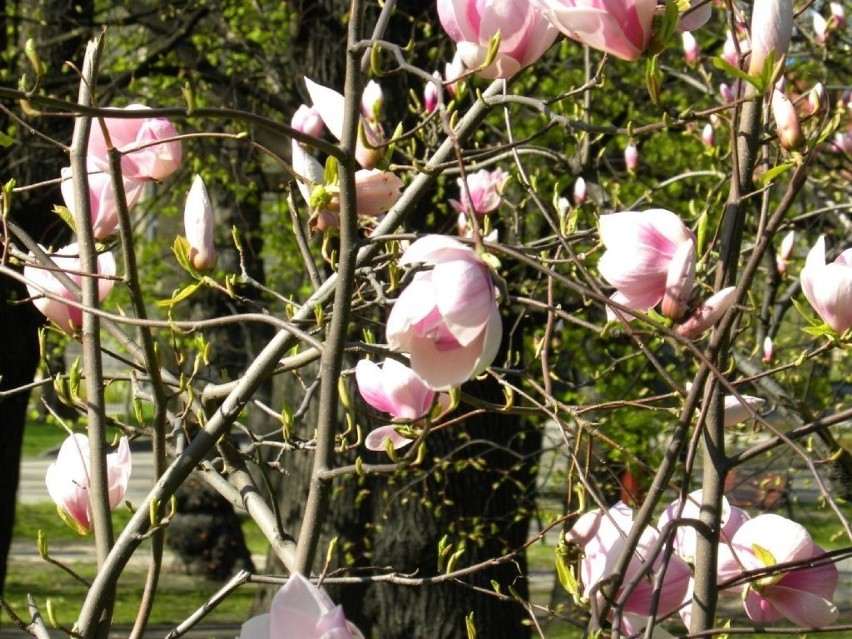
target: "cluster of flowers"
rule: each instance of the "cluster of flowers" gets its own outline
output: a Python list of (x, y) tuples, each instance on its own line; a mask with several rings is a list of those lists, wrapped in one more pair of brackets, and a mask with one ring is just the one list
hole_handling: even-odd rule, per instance
[[(722, 595), (739, 595), (749, 618), (762, 624), (785, 619), (806, 628), (830, 625), (839, 614), (832, 601), (838, 578), (838, 570), (824, 550), (815, 544), (805, 528), (792, 520), (773, 514), (763, 514), (752, 518), (743, 510), (730, 504), (723, 497), (721, 538), (719, 544), (717, 581)], [(676, 502), (667, 507), (655, 526), (642, 531), (614, 600), (623, 600), (621, 628), (628, 637), (642, 629), (649, 614), (659, 619), (678, 612), (688, 627), (693, 588), (690, 565), (696, 560), (697, 535), (688, 520), (698, 520), (702, 491), (695, 491), (683, 502)], [(634, 524), (632, 510), (622, 502), (607, 510), (599, 509), (583, 514), (565, 535), (567, 543), (583, 547), (579, 575), (582, 585), (581, 595), (589, 600), (600, 598), (602, 585), (614, 576), (616, 562), (626, 546), (626, 538)], [(674, 551), (664, 569), (660, 548), (670, 538)], [(641, 573), (653, 578), (636, 579)], [(677, 526), (672, 535), (671, 526)]]
[[(386, 138), (380, 122), (384, 103), (383, 91), (375, 81), (369, 81), (362, 94), (358, 139), (354, 157), (362, 168), (355, 173), (357, 215), (364, 219), (378, 218), (389, 210), (401, 196), (403, 182), (395, 173), (377, 168), (384, 158)], [(340, 203), (337, 179), (330, 179), (323, 165), (312, 155), (304, 145), (295, 140), (292, 143), (292, 165), (298, 179), (298, 188), (311, 210), (309, 228), (322, 231), (339, 227)], [(342, 138), (345, 101), (343, 95), (334, 90), (304, 78), (313, 104), (300, 106), (291, 120), (291, 125), (295, 130), (317, 138), (321, 136), (325, 127), (338, 140)]]
[[(119, 223), (117, 198), (109, 168), (109, 149), (114, 148), (121, 153), (120, 178), (128, 211), (139, 202), (147, 184), (167, 178), (179, 168), (182, 157), (182, 147), (176, 127), (166, 118), (142, 118), (108, 117), (93, 123), (87, 147), (87, 177), (92, 230), (95, 240), (106, 240), (115, 233)], [(24, 268), (28, 289), (36, 307), (62, 330), (70, 335), (82, 325), (82, 309), (65, 302), (79, 302), (76, 295), (57, 278), (53, 271), (35, 265), (34, 261)], [(211, 269), (216, 263), (216, 252), (213, 236), (213, 209), (202, 178), (196, 176), (187, 199), (184, 218), (189, 261), (196, 270)], [(81, 267), (78, 244), (72, 243), (57, 250), (50, 256), (57, 268), (79, 287), (85, 275)], [(112, 288), (116, 271), (115, 256), (106, 250), (98, 255), (97, 266), (99, 300), (103, 300)], [(61, 190), (66, 207), (73, 216), (76, 209), (76, 190), (71, 167), (61, 169)], [(125, 110), (144, 110), (149, 107), (132, 103)]]

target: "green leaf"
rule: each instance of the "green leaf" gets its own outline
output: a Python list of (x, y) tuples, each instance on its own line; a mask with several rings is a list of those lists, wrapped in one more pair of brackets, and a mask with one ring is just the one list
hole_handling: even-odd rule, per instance
[(757, 181), (759, 185), (765, 185), (769, 183), (778, 176), (782, 174), (794, 166), (794, 163), (790, 162), (784, 162), (770, 169), (758, 177)]
[(1, 131), (0, 132), (0, 147), (7, 148), (15, 143), (15, 139), (12, 137)]
[(180, 266), (187, 271), (194, 275), (199, 276), (189, 260), (190, 247), (188, 241), (185, 237), (178, 235), (175, 240), (173, 246), (173, 251)]
[(191, 283), (184, 288), (178, 291), (169, 299), (156, 301), (157, 306), (162, 307), (171, 307), (189, 297), (199, 288), (200, 284), (198, 283)]
[(67, 513), (57, 506), (57, 512), (65, 524), (82, 536), (86, 536), (89, 531)]
[(734, 77), (745, 81), (760, 89), (762, 82), (760, 78), (755, 78), (744, 71), (733, 65), (726, 60), (720, 57), (712, 57), (711, 60), (712, 64), (718, 69)]
[(67, 207), (59, 205), (54, 205), (53, 212), (56, 214), (71, 228), (72, 232), (76, 233), (76, 227), (73, 215)]
[(324, 172), (324, 181), (326, 185), (338, 184), (339, 174), (338, 160), (332, 156), (329, 156), (325, 163)]

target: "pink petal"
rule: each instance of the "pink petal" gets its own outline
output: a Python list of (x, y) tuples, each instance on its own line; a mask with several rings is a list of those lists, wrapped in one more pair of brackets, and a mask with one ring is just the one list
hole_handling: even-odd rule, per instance
[(394, 450), (398, 450), (414, 441), (399, 434), (393, 425), (386, 425), (373, 430), (365, 437), (365, 445), (367, 449), (379, 452), (386, 451), (386, 441), (390, 441)]
[(482, 331), (496, 303), (493, 284), (487, 267), (482, 263), (465, 260), (454, 260), (437, 264), (432, 271), (432, 282), (435, 289), (437, 307), (451, 333), (461, 345), (465, 346), (478, 337)]
[(320, 116), (328, 129), (335, 138), (340, 140), (342, 136), (343, 121), (345, 105), (344, 97), (341, 94), (334, 90), (314, 82), (305, 76), (305, 82), (314, 107), (318, 110)]
[(779, 585), (767, 587), (763, 594), (764, 598), (771, 604), (776, 611), (795, 624), (804, 628), (829, 626), (837, 619), (839, 612), (836, 606), (830, 601), (810, 592), (789, 588)]

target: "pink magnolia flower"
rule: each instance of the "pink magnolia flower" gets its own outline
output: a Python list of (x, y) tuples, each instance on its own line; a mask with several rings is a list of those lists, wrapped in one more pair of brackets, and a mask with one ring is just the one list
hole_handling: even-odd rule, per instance
[[(601, 216), (599, 225), (601, 239), (607, 250), (597, 264), (601, 274), (617, 291), (611, 296), (612, 300), (635, 310), (644, 312), (660, 303), (666, 294), (670, 268), (680, 274), (684, 266), (683, 260), (673, 261), (680, 247), (687, 243), (694, 245), (694, 236), (677, 215), (664, 209), (653, 209), (644, 212), (630, 211), (611, 214)], [(609, 320), (622, 315), (608, 308), (607, 313)]]
[[(584, 547), (580, 573), (586, 597), (595, 596), (600, 583), (614, 575), (615, 564), (625, 547), (625, 538), (633, 526), (633, 512), (623, 501), (606, 511), (600, 509), (583, 514), (566, 535), (566, 541)], [(690, 577), (689, 567), (681, 558), (675, 555), (669, 561), (662, 583), (656, 609), (658, 617), (668, 615), (680, 606), (686, 593)], [(650, 614), (654, 591), (653, 579), (642, 579), (625, 601), (622, 628), (629, 635), (638, 630), (636, 617)], [(642, 534), (625, 573), (623, 583), (614, 598), (619, 598), (624, 588), (647, 563), (647, 558), (659, 542), (659, 532), (649, 526)], [(662, 567), (662, 560), (659, 554), (653, 562), (648, 574), (658, 573)]]
[[(157, 143), (157, 141), (176, 137), (178, 132), (172, 123), (164, 118), (104, 118), (112, 145), (124, 154), (121, 161), (122, 176), (132, 180), (162, 180), (169, 176), (179, 167), (182, 157), (182, 146), (179, 140)], [(108, 172), (108, 150), (104, 133), (98, 122), (93, 121), (88, 146), (89, 161), (102, 171)], [(124, 108), (128, 110), (137, 110), (150, 108), (139, 104), (131, 104)]]
[(541, 8), (545, 17), (560, 31), (569, 37), (581, 43), (628, 61), (635, 61), (640, 57), (650, 42), (654, 14), (656, 7), (656, 0), (533, 0)]
[[(89, 441), (87, 436), (80, 434), (73, 434), (64, 441), (54, 462), (47, 469), (45, 481), (49, 494), (57, 506), (61, 510), (77, 523), (82, 531), (88, 531), (91, 526), (91, 514), (89, 466)], [(125, 494), (131, 472), (132, 461), (129, 444), (126, 437), (121, 437), (116, 452), (106, 455), (109, 505), (112, 510), (120, 504)]]
[[(360, 360), (356, 366), (355, 375), (359, 392), (364, 400), (372, 407), (389, 414), (401, 421), (413, 421), (425, 415), (430, 409), (435, 399), (436, 393), (410, 368), (392, 359), (386, 359), (381, 368), (369, 360)], [(385, 450), (385, 441), (390, 440), (393, 448), (397, 449), (409, 444), (412, 440), (398, 433), (392, 424), (372, 430), (366, 437), (365, 444), (368, 449), (379, 451)]]
[(852, 248), (844, 250), (832, 264), (826, 264), (824, 236), (821, 236), (809, 253), (800, 277), (803, 292), (811, 305), (820, 317), (838, 334), (842, 334), (852, 326)]
[(213, 234), (214, 227), (213, 208), (205, 185), (200, 175), (196, 175), (186, 201), (184, 215), (184, 223), (186, 236), (189, 246), (189, 260), (195, 269), (200, 271), (212, 269), (216, 265), (217, 257)]
[[(344, 96), (337, 91), (314, 82), (305, 76), (305, 82), (314, 107), (318, 112), (329, 132), (338, 140), (342, 139), (345, 102)], [(361, 166), (366, 169), (373, 169), (381, 160), (385, 154), (384, 144), (385, 140), (384, 132), (379, 122), (366, 119), (362, 114), (358, 139), (355, 152), (356, 159)]]
[[(427, 82), (424, 88), (423, 96), (424, 98), (424, 109), (427, 114), (432, 114), (438, 105), (439, 93), (438, 88), (434, 82)], [(436, 71), (434, 75), (436, 80), (440, 82), (440, 74)]]
[[(838, 610), (832, 601), (838, 578), (838, 569), (827, 560), (824, 564), (758, 577), (742, 587), (744, 608), (749, 618), (762, 624), (786, 619), (801, 627), (817, 627), (829, 625), (838, 617)], [(806, 529), (797, 523), (775, 514), (764, 514), (743, 523), (731, 537), (730, 552), (720, 553), (719, 582), (738, 576), (744, 571), (768, 568), (781, 564), (812, 560), (825, 554), (822, 548), (815, 545)]]
[(453, 239), (438, 235), (428, 235), (411, 244), (399, 260), (401, 264), (425, 264), (433, 268), (418, 272), (396, 301), (388, 319), (386, 333), (390, 348), (410, 353), (411, 368), (432, 388), (441, 388), (461, 384), (485, 370), (496, 356), (502, 334), (502, 323), (496, 299), (496, 293), (489, 269), (472, 249)]
[[(81, 327), (83, 322), (83, 311), (57, 300), (46, 297), (42, 294), (46, 292), (70, 301), (80, 301), (77, 297), (62, 284), (51, 271), (28, 263), (24, 268), (24, 276), (27, 280), (27, 288), (37, 309), (66, 333), (73, 334), (75, 330)], [(58, 268), (66, 272), (69, 278), (79, 286), (82, 281), (78, 244), (72, 243), (60, 249), (50, 256)], [(98, 275), (113, 276), (116, 272), (116, 262), (112, 253), (107, 252), (99, 255), (97, 259)], [(109, 278), (98, 278), (99, 301), (102, 301), (113, 287), (114, 280)]]
[(481, 216), (496, 210), (502, 203), (502, 190), (509, 176), (499, 168), (492, 171), (482, 169), (466, 176), (467, 189), (465, 189), (465, 182), (460, 177), (457, 181), (461, 195), (461, 202), (450, 198), (450, 203), (454, 209), (460, 212), (475, 214)]
[(765, 400), (758, 397), (746, 395), (741, 395), (743, 402), (733, 395), (726, 395), (724, 398), (724, 426), (727, 427), (733, 426), (752, 419), (752, 412), (764, 404)]
[(239, 639), (363, 639), (362, 633), (352, 624), (346, 620), (341, 606), (336, 606), (323, 589), (319, 588), (299, 573), (292, 573), (286, 584), (275, 594), (268, 613), (252, 617), (242, 625)]
[[(89, 173), (88, 178), (89, 196), (93, 234), (96, 239), (102, 240), (113, 234), (119, 224), (116, 197), (110, 173), (98, 170)], [(66, 206), (74, 216), (76, 210), (75, 199), (76, 190), (74, 184), (71, 167), (62, 167), (61, 172), (61, 190)], [(124, 192), (128, 209), (132, 208), (140, 199), (144, 191), (145, 183), (123, 177)]]
[(754, 2), (752, 11), (750, 36), (751, 48), (751, 57), (748, 71), (749, 75), (761, 75), (770, 52), (774, 52), (774, 63), (778, 64), (787, 53), (792, 35), (793, 23), (793, 13), (792, 0), (774, 0), (770, 2)]
[(291, 120), (291, 126), (295, 129), (303, 133), (316, 137), (321, 136), (324, 129), (323, 121), (316, 106), (309, 106), (302, 104), (294, 114)]
[[(703, 494), (702, 490), (696, 490), (689, 494), (682, 506), (678, 499), (667, 507), (658, 520), (660, 530), (670, 522), (676, 519), (699, 519)], [(727, 499), (723, 496), (721, 514), (721, 545), (729, 545), (734, 533), (750, 518), (744, 510), (730, 504)], [(678, 555), (688, 563), (694, 564), (698, 536), (693, 526), (679, 526), (674, 536), (674, 547)]]
[(439, 18), (444, 29), (457, 46), (457, 51), (467, 69), (477, 69), (485, 62), (491, 38), (500, 32), (499, 47), (494, 62), (485, 69), (478, 71), (478, 75), (487, 78), (508, 78), (537, 60), (554, 42), (557, 32), (530, 0), (438, 0), (437, 6)]
[(774, 343), (771, 337), (767, 335), (764, 340), (763, 345), (763, 361), (768, 364), (773, 361), (775, 352)]

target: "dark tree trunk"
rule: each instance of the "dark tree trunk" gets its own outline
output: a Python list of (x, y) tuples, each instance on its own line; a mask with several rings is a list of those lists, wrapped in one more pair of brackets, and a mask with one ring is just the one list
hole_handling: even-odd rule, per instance
[[(76, 97), (77, 79), (63, 63), (78, 58), (85, 32), (82, 26), (91, 24), (92, 6), (91, 1), (37, 0), (18, 4), (19, 9), (29, 22), (36, 18), (35, 38), (40, 56), (49, 74), (42, 82), (55, 94)], [(0, 332), (5, 338), (0, 341), (0, 390), (10, 390), (32, 381), (38, 362), (37, 330), (44, 320), (30, 303), (17, 303), (28, 296), (24, 287), (5, 278), (0, 278)], [(22, 439), (29, 393), (23, 392), (0, 401), (0, 593), (6, 576), (6, 564), (14, 521), (14, 512), (18, 482)], [(4, 181), (13, 176), (18, 185), (28, 185), (59, 177), (60, 168), (69, 162), (59, 148), (31, 135), (19, 127), (16, 144), (5, 150), (0, 164)], [(64, 242), (70, 236), (67, 227), (51, 212), (54, 205), (62, 201), (58, 185), (17, 194), (12, 201), (11, 218), (37, 240), (43, 243)], [(67, 119), (33, 119), (31, 124), (49, 137), (65, 143), (70, 139), (72, 123)], [(22, 58), (23, 41), (18, 39), (5, 40), (6, 35), (19, 27), (19, 22), (4, 10), (4, 51), (10, 46), (17, 47), (19, 73), (25, 70), (32, 80), (32, 71)], [(0, 117), (0, 125), (5, 131), (9, 122)]]

